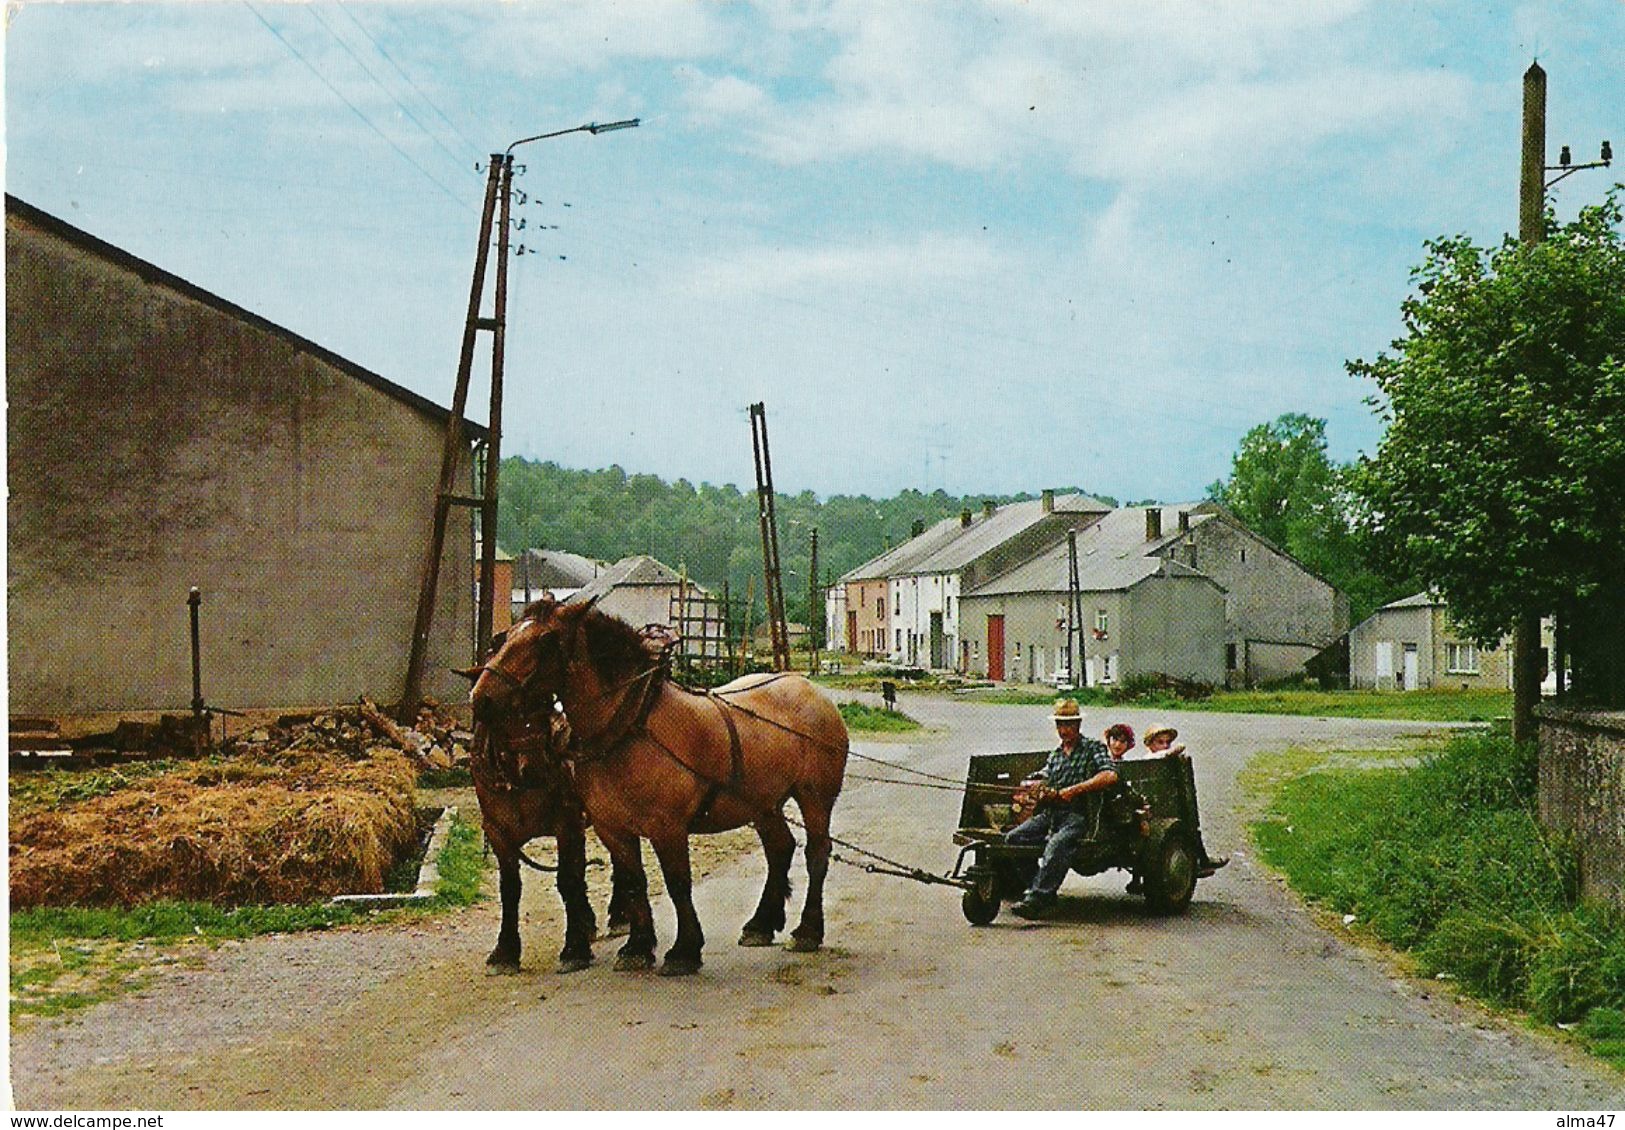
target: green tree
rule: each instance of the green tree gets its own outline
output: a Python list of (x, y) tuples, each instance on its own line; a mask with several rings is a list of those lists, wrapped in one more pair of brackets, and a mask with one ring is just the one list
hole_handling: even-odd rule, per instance
[(1373, 569), (1351, 515), (1355, 504), (1349, 488), (1349, 468), (1332, 461), (1327, 451), (1326, 420), (1292, 413), (1252, 428), (1243, 438), (1234, 457), (1230, 476), (1209, 486), (1209, 497), (1227, 507), (1250, 529), (1278, 545), (1348, 595), (1352, 622), (1359, 622), (1406, 586), (1402, 573), (1397, 582)]
[(1444, 594), (1456, 623), (1485, 643), (1500, 640), (1522, 612), (1556, 612), (1568, 631), (1578, 694), (1596, 701), (1625, 705), (1625, 385), (1625, 245), (1621, 239), (1620, 187), (1565, 227), (1548, 220), (1549, 238), (1530, 247), (1508, 237), (1497, 249), (1480, 249), (1464, 237), (1431, 241), (1423, 264), (1413, 274), (1417, 291), (1402, 304), (1405, 334), (1374, 361), (1351, 361), (1350, 372), (1373, 379), (1382, 392), (1376, 406), (1389, 425), (1379, 450), (1354, 476), (1374, 544), (1390, 563), (1413, 570)]

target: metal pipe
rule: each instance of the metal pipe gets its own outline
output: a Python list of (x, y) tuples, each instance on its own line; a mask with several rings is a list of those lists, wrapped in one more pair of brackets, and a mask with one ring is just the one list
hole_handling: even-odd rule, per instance
[(190, 634), (193, 694), (191, 706), (194, 718), (201, 719), (204, 715), (205, 706), (201, 688), (200, 659), (200, 613), (201, 595), (198, 587), (194, 586), (189, 589), (188, 601), (190, 622)]

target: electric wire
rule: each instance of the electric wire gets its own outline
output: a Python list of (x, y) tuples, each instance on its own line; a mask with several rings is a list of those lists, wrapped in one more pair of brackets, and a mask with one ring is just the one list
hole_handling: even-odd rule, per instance
[(315, 5), (311, 5), (306, 8), (310, 13), (378, 88), (383, 91), (419, 130), (444, 153), (460, 169), (467, 170), (471, 157), (459, 157), (443, 144), (399, 98), (390, 91), (372, 70), (326, 20)]
[(374, 36), (364, 26), (341, 0), (335, 0), (336, 5), (393, 69), (419, 96), (450, 129), (476, 154), (481, 148), (461, 130), (418, 85)]
[(243, 0), (244, 4), (261, 24), (275, 36), (278, 40), (367, 126), (427, 179), (437, 186), (447, 197), (464, 209), (473, 212), (472, 207), (419, 163), (398, 144), (386, 134), (328, 79), (312, 62), (263, 16), (250, 0)]

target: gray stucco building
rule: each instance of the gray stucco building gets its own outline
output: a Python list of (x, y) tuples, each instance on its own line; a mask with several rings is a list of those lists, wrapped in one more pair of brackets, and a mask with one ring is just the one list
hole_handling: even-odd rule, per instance
[[(232, 707), (328, 703), (367, 695), (393, 703), (402, 689), (448, 414), (445, 409), (274, 324), (9, 196), (6, 209), (9, 683), (11, 712), (31, 714), (185, 708), (192, 698), (186, 595), (193, 584), (202, 590), (201, 650), (204, 692), (210, 704)], [(426, 669), (425, 693), (445, 698), (467, 691), (446, 669), (472, 659), (474, 563), (471, 512), (457, 508), (448, 531)], [(467, 423), (465, 435), (478, 442), (484, 429)]]
[(1225, 591), (1213, 578), (1176, 561), (1145, 553), (1143, 541), (1129, 527), (1139, 515), (1130, 511), (1116, 511), (1078, 533), (1079, 577), (1083, 608), (1083, 656), (1078, 673), (1067, 670), (1069, 551), (1065, 541), (963, 595), (959, 625), (969, 654), (968, 671), (981, 677), (1020, 682), (1051, 682), (1060, 677), (1092, 686), (1119, 682), (1132, 675), (1159, 674), (1213, 685), (1224, 679)]
[(1248, 685), (1303, 675), (1304, 664), (1348, 630), (1349, 611), (1346, 595), (1280, 548), (1243, 525), (1233, 514), (1215, 502), (1122, 511), (1140, 516), (1144, 524), (1144, 552), (1179, 561), (1214, 579), (1226, 592), (1226, 681), (1232, 685)]

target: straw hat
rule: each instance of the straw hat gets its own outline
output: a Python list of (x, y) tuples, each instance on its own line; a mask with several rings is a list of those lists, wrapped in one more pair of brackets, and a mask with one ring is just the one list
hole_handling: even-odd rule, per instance
[(1060, 699), (1055, 705), (1051, 720), (1058, 723), (1072, 723), (1081, 725), (1082, 717), (1078, 703), (1074, 700), (1068, 699)]
[(1175, 727), (1162, 723), (1156, 723), (1146, 730), (1143, 736), (1143, 741), (1148, 745), (1155, 738), (1160, 735), (1166, 734), (1170, 740), (1177, 738), (1178, 732)]

